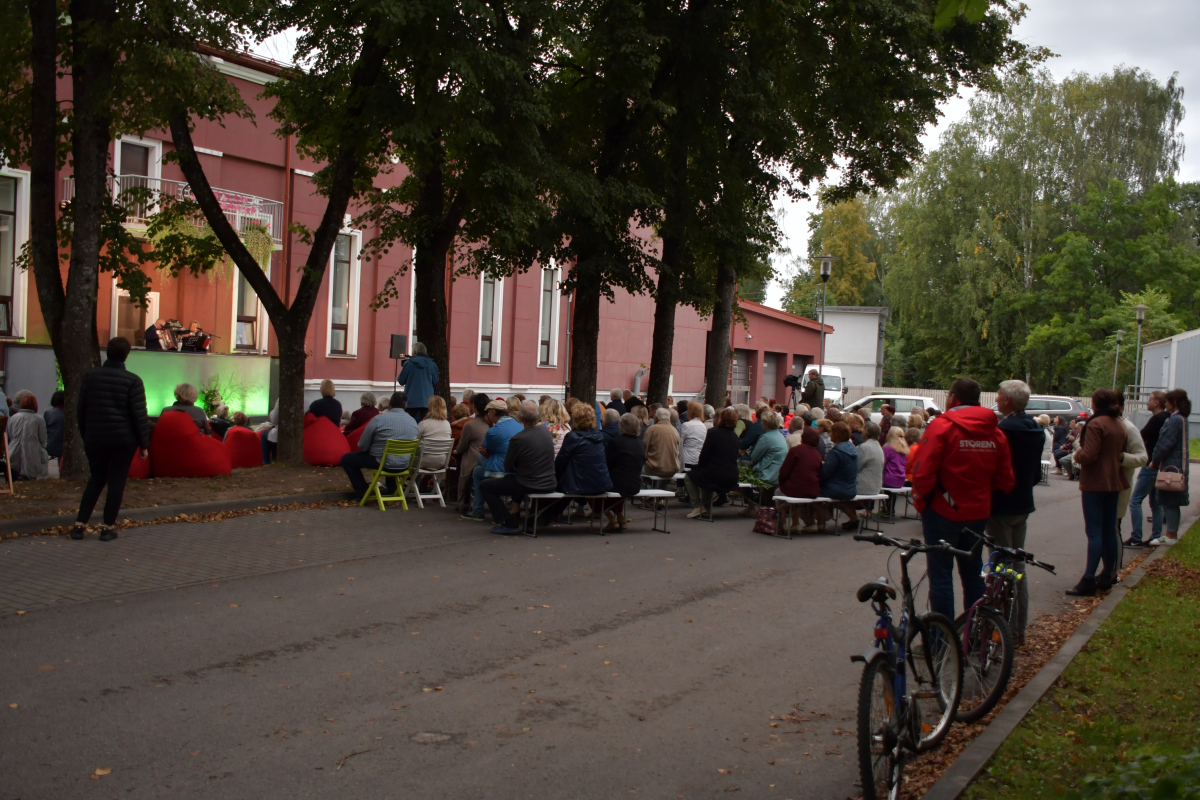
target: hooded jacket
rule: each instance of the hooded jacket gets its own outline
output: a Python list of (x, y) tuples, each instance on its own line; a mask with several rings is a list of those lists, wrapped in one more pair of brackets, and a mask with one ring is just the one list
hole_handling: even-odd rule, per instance
[(1015, 483), (1007, 438), (999, 430), (997, 416), (989, 409), (978, 406), (958, 406), (940, 415), (926, 427), (914, 470), (914, 503), (920, 513), (928, 508), (953, 521), (971, 521), (985, 519), (991, 515), (992, 491), (1010, 492)]
[(1035, 511), (1033, 488), (1041, 481), (1042, 455), (1046, 440), (1046, 434), (1040, 424), (1023, 412), (1016, 412), (1000, 421), (998, 427), (1005, 437), (1009, 447), (1014, 484), (1010, 492), (993, 491), (991, 515), (997, 516), (1029, 514)]
[(428, 408), (428, 398), (434, 394), (434, 386), (439, 378), (439, 373), (436, 363), (427, 354), (420, 354), (407, 359), (397, 379), (397, 383), (404, 386), (410, 408)]
[(836, 500), (851, 500), (857, 493), (858, 451), (848, 440), (834, 446), (827, 453), (821, 472), (820, 481), (821, 495)]
[(559, 453), (555, 460), (555, 469), (558, 480), (558, 491), (568, 494), (597, 495), (613, 490), (607, 467), (605, 440), (602, 431), (593, 430), (572, 430), (564, 439)]

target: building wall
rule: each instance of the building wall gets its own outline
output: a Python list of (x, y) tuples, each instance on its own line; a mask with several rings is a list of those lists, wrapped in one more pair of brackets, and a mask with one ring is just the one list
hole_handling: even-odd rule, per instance
[(883, 381), (882, 373), (884, 352), (883, 325), (888, 310), (871, 307), (826, 307), (826, 323), (834, 327), (834, 332), (826, 336), (826, 364), (841, 368), (846, 385), (880, 385)]

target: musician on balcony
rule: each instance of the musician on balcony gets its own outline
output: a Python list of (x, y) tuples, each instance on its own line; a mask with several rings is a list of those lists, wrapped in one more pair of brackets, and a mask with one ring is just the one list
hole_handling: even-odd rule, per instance
[(162, 340), (163, 329), (165, 325), (165, 321), (162, 318), (155, 320), (154, 324), (145, 331), (144, 340), (145, 350), (150, 351), (161, 351), (165, 350)]

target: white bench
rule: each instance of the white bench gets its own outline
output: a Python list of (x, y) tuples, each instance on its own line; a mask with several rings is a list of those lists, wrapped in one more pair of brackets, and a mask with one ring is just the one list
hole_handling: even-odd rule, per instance
[[(747, 491), (753, 488), (752, 484), (743, 482), (737, 483), (737, 490), (739, 490), (743, 506), (748, 505), (747, 495)], [(710, 502), (707, 515), (701, 515), (695, 519), (711, 522), (715, 522), (715, 505)], [(730, 497), (730, 507), (737, 505)], [(713, 492), (714, 497), (717, 492)]]
[[(539, 509), (541, 501), (554, 501), (564, 499), (603, 500), (613, 500), (622, 498), (620, 494), (612, 492), (596, 495), (587, 495), (557, 492), (527, 494), (530, 501), (530, 516), (532, 520), (532, 530), (525, 533), (532, 538), (537, 538)], [(654, 518), (652, 530), (669, 534), (667, 523), (668, 516), (667, 501), (675, 496), (671, 491), (659, 489), (643, 489), (629, 499), (662, 500), (662, 509), (657, 502), (652, 503)], [(589, 519), (589, 530), (591, 530), (598, 515), (594, 513)], [(663, 521), (662, 528), (657, 527), (660, 513)]]
[(882, 533), (879, 523), (879, 516), (876, 512), (876, 527), (873, 529), (869, 527), (870, 514), (875, 511), (875, 508), (880, 501), (888, 501), (889, 495), (883, 493), (871, 495), (856, 495), (851, 501), (855, 503), (871, 503), (872, 507), (868, 511), (866, 516), (858, 518), (858, 533), (861, 533), (864, 529)]
[(1049, 485), (1050, 481), (1049, 480), (1050, 471), (1053, 465), (1053, 462), (1049, 460), (1041, 460), (1041, 478), (1039, 482), (1042, 485)]
[[(902, 495), (905, 499), (905, 508), (901, 518), (906, 519), (919, 519), (919, 517), (910, 517), (908, 512), (911, 505), (912, 487), (903, 487), (899, 488), (883, 487), (882, 492), (896, 499), (896, 502)], [(887, 516), (886, 521), (894, 523), (897, 517), (894, 513), (894, 508), (895, 502), (892, 502), (892, 512)]]

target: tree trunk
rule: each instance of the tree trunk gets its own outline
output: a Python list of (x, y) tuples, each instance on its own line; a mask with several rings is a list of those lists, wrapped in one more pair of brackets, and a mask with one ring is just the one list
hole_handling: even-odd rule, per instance
[(304, 387), (306, 360), (306, 347), (307, 324), (294, 324), (290, 321), (282, 325), (274, 325), (280, 360), (279, 365), (279, 432), (277, 436), (277, 458), (281, 463), (298, 465), (303, 463), (303, 445)]
[(434, 390), (449, 403), (450, 391), (450, 378), (448, 344), (448, 315), (445, 276), (449, 244), (439, 245), (436, 238), (435, 243), (430, 247), (417, 248), (413, 267), (419, 293), (416, 301), (420, 306), (416, 327), (417, 339), (426, 346), (429, 357), (433, 359), (437, 367), (439, 377)]
[(662, 263), (659, 270), (652, 340), (652, 350), (647, 387), (647, 400), (649, 404), (659, 403), (665, 405), (670, 388), (676, 313), (680, 293), (678, 267), (681, 244), (677, 237), (663, 237)]
[(572, 269), (576, 280), (576, 291), (573, 312), (571, 340), (570, 395), (589, 403), (594, 403), (597, 397), (598, 347), (600, 314), (601, 288), (598, 276), (593, 274), (585, 258), (581, 256)]
[(733, 307), (737, 278), (735, 269), (719, 258), (715, 290), (716, 300), (712, 316), (712, 328), (707, 347), (705, 363), (705, 379), (706, 383), (705, 402), (717, 409), (724, 408), (732, 354), (731, 341), (731, 331), (733, 320)]

